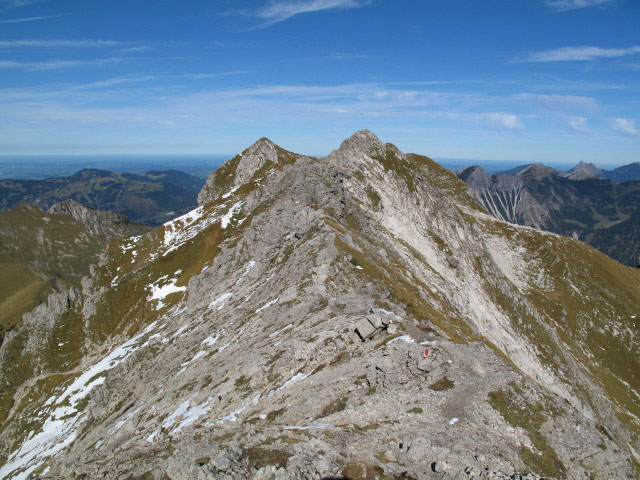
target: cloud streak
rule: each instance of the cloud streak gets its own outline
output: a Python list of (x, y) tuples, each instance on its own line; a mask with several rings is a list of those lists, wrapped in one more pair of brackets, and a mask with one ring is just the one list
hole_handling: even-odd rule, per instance
[(117, 57), (94, 60), (55, 60), (30, 62), (6, 60), (0, 61), (0, 69), (16, 69), (32, 71), (37, 71), (54, 70), (75, 68), (89, 66), (101, 66), (116, 63), (121, 61), (124, 59)]
[(585, 133), (585, 134), (590, 132), (588, 125), (588, 119), (585, 117), (572, 117), (568, 119), (568, 124), (571, 129), (579, 133)]
[(550, 7), (558, 11), (565, 11), (578, 9), (590, 7), (603, 4), (612, 2), (614, 0), (549, 0), (545, 3)]
[(72, 40), (58, 39), (44, 40), (22, 39), (20, 40), (4, 40), (0, 41), (0, 49), (23, 48), (92, 48), (115, 47), (123, 45), (123, 43), (110, 40)]
[(640, 53), (640, 45), (623, 48), (606, 48), (594, 46), (586, 46), (566, 47), (530, 53), (527, 59), (523, 61), (530, 62), (553, 62), (576, 61), (590, 61), (605, 58), (617, 58)]
[(5, 24), (18, 23), (36, 21), (56, 18), (63, 17), (69, 14), (59, 14), (57, 15), (43, 16), (27, 17), (14, 19), (4, 20), (0, 21), (0, 24)]
[(244, 12), (245, 15), (254, 16), (265, 22), (256, 28), (262, 28), (287, 20), (292, 17), (300, 14), (328, 10), (360, 8), (370, 4), (370, 0), (272, 0), (266, 5), (257, 11), (250, 13)]
[(626, 118), (611, 118), (610, 123), (611, 127), (617, 132), (627, 136), (634, 137), (640, 136), (640, 132), (636, 126), (634, 121), (630, 119)]

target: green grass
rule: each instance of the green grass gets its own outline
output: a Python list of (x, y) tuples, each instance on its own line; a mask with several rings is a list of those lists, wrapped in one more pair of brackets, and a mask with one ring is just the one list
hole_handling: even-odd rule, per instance
[(454, 386), (454, 382), (451, 380), (446, 376), (440, 379), (429, 386), (430, 389), (436, 391), (444, 391), (452, 389)]
[(336, 399), (324, 407), (319, 417), (320, 418), (325, 417), (338, 412), (342, 411), (346, 408), (347, 402), (347, 396)]

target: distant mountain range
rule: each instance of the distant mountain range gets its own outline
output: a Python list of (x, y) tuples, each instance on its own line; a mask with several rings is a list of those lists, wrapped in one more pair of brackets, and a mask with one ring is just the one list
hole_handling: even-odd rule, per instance
[[(581, 161), (568, 171), (554, 170), (558, 175), (574, 180), (583, 180), (589, 178), (599, 178), (612, 180), (619, 183), (629, 181), (640, 180), (640, 162), (636, 162), (609, 170), (599, 168), (594, 164)], [(505, 171), (497, 172), (496, 175), (508, 175), (512, 176), (530, 167), (535, 164), (527, 164), (510, 169)]]
[(136, 223), (158, 225), (192, 209), (197, 205), (197, 194), (204, 184), (204, 180), (177, 170), (151, 171), (139, 174), (122, 173), (93, 169), (85, 169), (67, 177), (50, 178), (42, 180), (0, 180), (0, 212), (21, 204), (34, 204), (45, 210), (57, 203), (70, 199), (91, 208), (110, 211), (125, 215)]
[(576, 238), (590, 244), (622, 263), (633, 266), (637, 266), (640, 254), (640, 180), (627, 181), (619, 183), (611, 178), (626, 179), (640, 178), (640, 163), (632, 164), (609, 171), (598, 169), (592, 164), (580, 163), (568, 172), (561, 172), (539, 164), (527, 165), (493, 175), (480, 167), (469, 167), (459, 172), (457, 176), (469, 186), (472, 196), (495, 217), (512, 223), (529, 226)]

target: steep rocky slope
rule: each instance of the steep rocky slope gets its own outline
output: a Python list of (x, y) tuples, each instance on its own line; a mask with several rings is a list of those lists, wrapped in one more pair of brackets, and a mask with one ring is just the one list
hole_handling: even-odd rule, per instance
[(71, 199), (90, 208), (115, 212), (126, 216), (135, 222), (157, 225), (195, 208), (198, 189), (204, 183), (198, 178), (185, 173), (172, 170), (164, 171), (152, 171), (141, 174), (122, 173), (93, 169), (84, 169), (71, 176), (36, 180), (0, 180), (0, 212), (21, 204), (34, 204), (46, 210), (55, 204)]
[(509, 222), (533, 227), (577, 238), (594, 246), (616, 260), (631, 266), (637, 265), (640, 254), (640, 239), (635, 233), (640, 227), (637, 211), (640, 204), (640, 181), (617, 183), (610, 180), (587, 177), (581, 180), (561, 176), (553, 169), (540, 165), (529, 165), (513, 175), (492, 175), (480, 167), (470, 167), (458, 172), (458, 177), (467, 184), (473, 197), (495, 217)]
[(0, 344), (5, 332), (20, 322), (23, 313), (30, 311), (37, 305), (46, 301), (49, 293), (65, 291), (70, 287), (79, 287), (83, 277), (90, 275), (90, 265), (97, 265), (109, 242), (117, 238), (146, 233), (150, 228), (131, 223), (126, 217), (109, 212), (91, 210), (71, 200), (53, 206), (48, 213), (33, 205), (21, 206), (0, 214), (0, 316)]
[(640, 307), (640, 272), (619, 264), (578, 241), (498, 221), (479, 208), (461, 181), (426, 157), (405, 154), (361, 130), (325, 158), (315, 159), (287, 152), (263, 138), (212, 175), (200, 196), (201, 207), (144, 236), (117, 241), (95, 274), (67, 307), (55, 297), (27, 317), (24, 327), (10, 334), (0, 349), (0, 391), (2, 406), (0, 478), (25, 478), (30, 472), (44, 478), (255, 478), (501, 478), (528, 472), (555, 478), (629, 478), (637, 475), (640, 425), (637, 320)]

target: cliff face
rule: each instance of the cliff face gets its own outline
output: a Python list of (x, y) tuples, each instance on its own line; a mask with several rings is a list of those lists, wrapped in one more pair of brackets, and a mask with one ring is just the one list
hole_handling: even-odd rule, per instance
[[(226, 478), (405, 478), (508, 477), (525, 471), (556, 478), (628, 478), (636, 475), (639, 424), (638, 311), (640, 307), (640, 272), (619, 264), (578, 241), (496, 220), (480, 208), (457, 177), (426, 157), (406, 154), (361, 130), (324, 159), (292, 155), (264, 138), (211, 175), (199, 197), (201, 207), (145, 235), (116, 241), (84, 290), (67, 307), (40, 312), (0, 346), (2, 479), (37, 473), (43, 478)], [(39, 342), (28, 341), (37, 328)]]
[(459, 172), (457, 176), (469, 186), (471, 195), (489, 212), (496, 218), (512, 223), (533, 227), (579, 239), (599, 249), (614, 259), (629, 266), (635, 266), (640, 253), (640, 243), (635, 233), (640, 229), (640, 218), (637, 213), (637, 206), (640, 201), (640, 181), (620, 183), (587, 175), (581, 178), (578, 174), (588, 167), (577, 168), (573, 174), (562, 176), (550, 168), (540, 165), (530, 165), (512, 175), (501, 174), (491, 175), (480, 167), (470, 167)]

